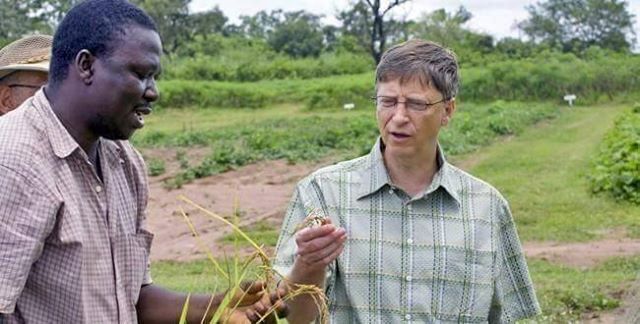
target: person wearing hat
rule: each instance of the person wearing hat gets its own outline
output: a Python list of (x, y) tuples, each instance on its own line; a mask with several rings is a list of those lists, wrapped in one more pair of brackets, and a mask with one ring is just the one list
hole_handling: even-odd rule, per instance
[(33, 96), (47, 81), (49, 66), (49, 60), (52, 42), (52, 37), (47, 35), (30, 35), (13, 42), (0, 50), (0, 116), (16, 108), (28, 98)]

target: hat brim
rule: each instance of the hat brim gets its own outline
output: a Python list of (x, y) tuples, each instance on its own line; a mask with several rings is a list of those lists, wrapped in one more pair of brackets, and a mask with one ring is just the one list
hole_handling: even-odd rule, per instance
[(23, 64), (16, 64), (0, 67), (0, 79), (11, 73), (17, 71), (33, 71), (49, 73), (49, 60), (39, 62), (35, 63)]

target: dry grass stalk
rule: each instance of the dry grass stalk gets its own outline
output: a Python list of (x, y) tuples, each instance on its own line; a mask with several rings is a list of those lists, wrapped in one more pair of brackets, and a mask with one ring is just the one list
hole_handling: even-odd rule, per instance
[[(239, 302), (243, 296), (238, 294), (245, 293), (239, 286), (252, 266), (256, 266), (254, 262), (260, 260), (258, 279), (266, 283), (264, 293), (275, 290), (277, 282), (285, 285), (286, 295), (281, 298), (284, 302), (302, 295), (310, 295), (319, 311), (321, 324), (328, 323), (328, 308), (324, 291), (315, 285), (301, 285), (288, 282), (286, 278), (272, 268), (271, 260), (264, 250), (262, 245), (258, 244), (245, 233), (236, 225), (223, 217), (212, 212), (183, 196), (178, 196), (179, 199), (210, 217), (222, 222), (231, 228), (245, 240), (251, 244), (255, 251), (248, 260), (239, 265), (237, 256), (233, 258), (234, 264), (234, 271), (225, 271), (215, 259), (200, 237), (188, 214), (181, 207), (181, 212), (198, 243), (199, 247), (205, 251), (209, 260), (213, 263), (216, 269), (229, 283), (229, 292), (225, 297), (214, 314), (211, 323), (226, 322), (235, 309), (239, 308)], [(321, 226), (327, 222), (326, 218), (318, 211), (312, 211), (300, 226), (305, 227)], [(261, 317), (260, 323), (277, 310), (275, 304)], [(183, 311), (186, 314), (187, 302)], [(235, 300), (235, 305), (229, 305)]]

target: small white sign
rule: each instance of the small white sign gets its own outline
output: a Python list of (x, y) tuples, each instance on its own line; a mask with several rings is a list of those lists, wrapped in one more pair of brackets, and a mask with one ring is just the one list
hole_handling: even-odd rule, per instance
[(346, 110), (350, 110), (355, 108), (355, 104), (353, 103), (346, 103), (348, 104), (344, 104), (343, 107)]
[(569, 106), (573, 106), (573, 101), (575, 101), (577, 97), (576, 96), (575, 94), (568, 94), (564, 96), (564, 100), (568, 102), (569, 104)]

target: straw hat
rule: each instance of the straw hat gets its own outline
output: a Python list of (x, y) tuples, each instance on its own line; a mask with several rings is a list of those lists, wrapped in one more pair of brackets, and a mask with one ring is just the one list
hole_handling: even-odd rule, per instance
[(9, 44), (0, 50), (0, 79), (15, 71), (25, 70), (28, 71), (36, 71), (49, 72), (49, 61), (53, 37), (46, 35), (30, 35), (13, 42)]

